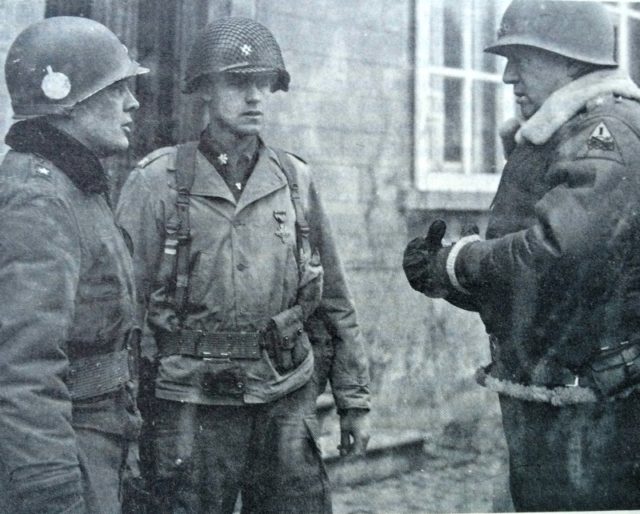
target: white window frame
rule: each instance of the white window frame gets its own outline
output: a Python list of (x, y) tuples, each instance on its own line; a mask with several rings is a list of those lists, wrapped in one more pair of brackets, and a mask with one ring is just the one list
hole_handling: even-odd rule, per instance
[[(430, 35), (427, 27), (421, 28), (420, 24), (431, 19), (431, 0), (415, 0), (415, 57), (414, 96), (415, 100), (414, 133), (414, 185), (418, 192), (438, 192), (440, 198), (451, 199), (451, 193), (461, 193), (474, 194), (481, 196), (478, 203), (487, 205), (487, 195), (494, 196), (500, 177), (500, 173), (484, 173), (474, 169), (472, 132), (473, 114), (473, 86), (480, 81), (502, 85), (502, 72), (490, 73), (473, 69), (473, 15), (470, 2), (460, 2), (463, 11), (461, 32), (462, 38), (462, 68), (455, 68), (432, 65), (430, 59)], [(430, 120), (428, 95), (434, 93), (431, 89), (431, 77), (454, 78), (462, 80), (462, 147), (461, 166), (441, 161), (435, 162), (430, 159), (430, 139), (434, 128)], [(513, 109), (513, 98), (508, 88), (500, 88), (499, 99), (503, 110)], [(501, 163), (502, 156), (498, 154), (496, 162)], [(509, 3), (504, 1), (503, 10)], [(435, 204), (432, 208), (441, 208)], [(451, 165), (457, 168), (454, 172)], [(496, 14), (501, 17), (502, 12)]]
[(617, 38), (618, 60), (620, 68), (625, 71), (629, 71), (631, 64), (631, 58), (628, 45), (629, 33), (629, 20), (632, 19), (640, 22), (640, 11), (635, 11), (630, 8), (630, 4), (639, 4), (640, 2), (631, 0), (625, 0), (610, 3), (615, 5), (606, 4), (605, 7), (615, 16), (614, 21), (617, 21)]

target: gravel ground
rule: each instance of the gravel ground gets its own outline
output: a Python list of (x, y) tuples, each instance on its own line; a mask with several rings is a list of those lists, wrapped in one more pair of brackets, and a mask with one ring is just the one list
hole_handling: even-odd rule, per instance
[(336, 488), (333, 493), (334, 514), (413, 513), (491, 512), (512, 510), (507, 491), (507, 459), (499, 419), (493, 419), (488, 422), (471, 421), (463, 424), (457, 423), (448, 425), (437, 439), (426, 444), (424, 462), (422, 468), (404, 475), (362, 485)]

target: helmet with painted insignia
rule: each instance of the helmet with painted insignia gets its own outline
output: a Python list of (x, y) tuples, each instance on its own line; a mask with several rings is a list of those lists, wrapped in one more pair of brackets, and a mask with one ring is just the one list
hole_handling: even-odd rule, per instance
[(108, 28), (94, 20), (78, 17), (61, 16), (48, 18), (31, 25), (21, 32), (10, 47), (5, 64), (5, 77), (12, 104), (15, 119), (23, 119), (46, 115), (68, 113), (75, 105), (116, 82), (149, 71), (130, 58), (126, 48)]
[(192, 45), (187, 61), (184, 82), (183, 92), (192, 93), (197, 89), (201, 78), (214, 73), (273, 73), (277, 76), (272, 87), (272, 91), (282, 90), (287, 92), (290, 80), (290, 76), (285, 67), (280, 47), (272, 33), (263, 25), (251, 19), (231, 17), (214, 21), (203, 28)]
[(599, 2), (548, 0), (513, 0), (504, 13), (496, 42), (484, 51), (508, 57), (509, 49), (515, 46), (528, 46), (543, 49), (579, 61), (604, 66), (617, 66), (615, 55), (615, 33), (613, 23), (605, 7)]

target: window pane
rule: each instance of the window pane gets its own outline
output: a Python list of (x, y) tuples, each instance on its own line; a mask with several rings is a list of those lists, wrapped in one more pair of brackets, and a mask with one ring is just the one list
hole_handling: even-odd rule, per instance
[(472, 27), (474, 32), (472, 40), (472, 60), (474, 69), (492, 73), (496, 73), (500, 72), (501, 64), (504, 58), (484, 52), (484, 49), (492, 44), (496, 42), (500, 20), (508, 2), (504, 0), (495, 0), (491, 1), (481, 0), (472, 0)]
[(432, 65), (458, 68), (462, 67), (462, 19), (460, 9), (455, 2), (448, 0), (425, 0), (429, 2), (429, 19), (428, 24), (430, 35), (430, 50), (429, 61)]
[(638, 59), (640, 55), (640, 21), (629, 17), (628, 23), (629, 35), (627, 43), (628, 45), (629, 67), (629, 71), (631, 76), (636, 83), (640, 83), (640, 63)]
[(473, 93), (473, 115), (472, 120), (473, 132), (472, 136), (474, 172), (487, 173), (498, 173), (500, 164), (499, 160), (501, 150), (498, 139), (498, 124), (502, 121), (499, 95), (500, 93), (499, 85), (492, 83), (479, 81), (474, 84)]
[(444, 80), (445, 126), (444, 157), (444, 161), (454, 161), (458, 162), (462, 160), (462, 120), (461, 103), (462, 81), (457, 79), (448, 78)]
[(444, 7), (444, 65), (448, 67), (461, 68), (463, 64), (462, 51), (463, 47), (462, 40), (462, 28), (461, 9), (452, 2), (448, 1)]

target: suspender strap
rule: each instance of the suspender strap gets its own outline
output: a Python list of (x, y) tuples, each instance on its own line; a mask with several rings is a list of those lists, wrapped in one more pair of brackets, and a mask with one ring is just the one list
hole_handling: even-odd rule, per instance
[(297, 171), (288, 153), (280, 149), (274, 148), (273, 149), (277, 156), (288, 183), (290, 194), (296, 217), (295, 225), (296, 227), (296, 240), (299, 254), (297, 257), (299, 272), (302, 273), (302, 264), (306, 258), (311, 258), (311, 250), (309, 237), (310, 233), (310, 228), (302, 205), (297, 178)]
[(72, 400), (82, 400), (117, 391), (130, 379), (129, 366), (129, 351), (125, 349), (120, 351), (78, 359), (71, 362), (69, 374), (66, 382), (69, 389)]
[(190, 193), (195, 177), (195, 163), (198, 142), (189, 142), (184, 144), (178, 145), (175, 165), (176, 169), (176, 185), (178, 192), (176, 204), (176, 211), (179, 223), (177, 234), (176, 262), (175, 273), (175, 303), (178, 316), (181, 319), (186, 311), (187, 296), (189, 279), (190, 255), (190, 244), (191, 240), (189, 212), (190, 202)]

